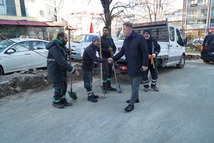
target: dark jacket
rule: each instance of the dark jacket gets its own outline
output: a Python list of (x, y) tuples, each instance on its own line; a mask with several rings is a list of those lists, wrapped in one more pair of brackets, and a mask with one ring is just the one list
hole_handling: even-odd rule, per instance
[(51, 42), (45, 47), (49, 50), (47, 58), (47, 63), (48, 75), (48, 79), (52, 82), (57, 82), (66, 81), (66, 77), (67, 77), (66, 71), (73, 73), (75, 72), (75, 68), (68, 64), (67, 59), (67, 55), (66, 48), (60, 40), (57, 39), (52, 42)]
[(156, 56), (157, 58), (157, 56), (160, 52), (160, 46), (157, 41), (158, 40), (156, 40), (151, 37), (150, 38), (146, 40), (148, 49), (148, 51), (150, 55), (155, 54)]
[(126, 37), (123, 44), (121, 51), (113, 57), (114, 62), (115, 61), (119, 59), (124, 55), (125, 55), (128, 67), (128, 75), (132, 77), (140, 76), (142, 75), (142, 71), (140, 70), (142, 66), (148, 66), (149, 59), (148, 56), (148, 49), (146, 43), (146, 42), (143, 36), (139, 34), (134, 31), (133, 30), (129, 37)]
[(110, 36), (102, 36), (101, 39), (101, 44), (102, 52), (102, 56), (103, 58), (107, 58), (111, 57), (111, 54), (108, 49), (110, 46), (114, 49), (113, 50), (114, 54), (116, 50), (116, 47), (113, 40)]
[(96, 52), (98, 48), (99, 47), (95, 46), (93, 43), (89, 45), (85, 50), (83, 54), (82, 65), (82, 69), (84, 70), (88, 70), (92, 71), (94, 67), (94, 62), (100, 63), (104, 63), (108, 61), (106, 59), (102, 59), (96, 56)]

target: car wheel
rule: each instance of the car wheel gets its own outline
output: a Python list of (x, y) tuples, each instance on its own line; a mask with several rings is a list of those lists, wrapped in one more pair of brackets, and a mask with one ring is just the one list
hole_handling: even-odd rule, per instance
[(185, 58), (182, 54), (180, 61), (178, 62), (180, 63), (175, 66), (180, 69), (184, 67), (185, 65)]
[(0, 75), (3, 75), (4, 73), (3, 69), (0, 65)]
[(209, 63), (209, 61), (207, 60), (203, 60), (204, 63)]

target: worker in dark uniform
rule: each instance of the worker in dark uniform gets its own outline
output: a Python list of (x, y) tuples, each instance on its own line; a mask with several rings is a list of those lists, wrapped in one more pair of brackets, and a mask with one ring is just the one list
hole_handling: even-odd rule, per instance
[[(115, 46), (114, 42), (109, 33), (109, 28), (107, 27), (103, 27), (103, 36), (101, 38), (102, 57), (106, 59), (107, 59), (113, 56), (116, 50), (116, 46)], [(111, 85), (112, 66), (112, 64), (108, 63), (107, 64), (109, 65), (105, 66), (106, 65), (102, 66), (107, 68), (103, 68), (103, 92), (106, 93), (107, 93), (107, 90), (112, 91), (116, 91), (116, 88), (113, 88)]]
[(107, 63), (107, 59), (103, 59), (96, 56), (96, 51), (100, 48), (97, 46), (100, 46), (100, 38), (98, 37), (94, 37), (92, 40), (92, 44), (89, 45), (85, 50), (83, 54), (82, 67), (83, 79), (84, 83), (84, 87), (86, 88), (88, 96), (88, 101), (95, 102), (97, 102), (98, 95), (94, 95), (92, 88), (92, 73), (94, 66), (94, 62), (101, 63)]
[(49, 50), (47, 58), (47, 63), (48, 77), (49, 81), (53, 83), (54, 91), (53, 101), (52, 105), (58, 108), (63, 108), (66, 106), (71, 106), (72, 104), (68, 102), (67, 102), (66, 98), (67, 82), (67, 71), (73, 74), (79, 75), (79, 72), (72, 66), (67, 62), (67, 50), (65, 46), (68, 40), (67, 35), (67, 34), (63, 32), (59, 32), (57, 35), (57, 37), (54, 41), (49, 43), (46, 47)]
[(149, 57), (149, 62), (148, 71), (147, 69), (144, 73), (143, 71), (143, 79), (144, 91), (147, 92), (149, 91), (149, 82), (150, 82), (148, 77), (148, 73), (150, 70), (152, 80), (151, 81), (151, 89), (157, 92), (159, 92), (159, 90), (156, 85), (158, 77), (157, 65), (157, 61), (156, 60), (157, 56), (160, 52), (160, 46), (157, 41), (157, 40), (151, 37), (151, 34), (149, 30), (144, 30), (143, 35), (146, 41), (148, 49)]

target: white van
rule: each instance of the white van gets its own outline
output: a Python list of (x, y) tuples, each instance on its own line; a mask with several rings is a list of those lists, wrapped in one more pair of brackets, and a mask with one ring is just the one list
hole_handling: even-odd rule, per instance
[[(152, 37), (154, 37), (158, 42), (161, 48), (161, 50), (157, 58), (158, 66), (161, 67), (175, 66), (179, 68), (183, 68), (185, 64), (185, 49), (184, 45), (186, 44), (186, 40), (183, 40), (178, 26), (172, 24), (167, 22), (168, 21), (158, 21), (160, 22), (143, 23), (135, 24), (134, 23), (133, 28), (137, 33), (142, 34), (145, 29), (150, 30), (151, 32)], [(120, 60), (122, 61), (118, 61), (119, 66), (123, 66), (126, 65), (125, 60)], [(124, 70), (123, 69), (127, 70), (127, 68), (120, 68), (120, 70)], [(120, 71), (123, 72), (127, 72), (125, 71)]]

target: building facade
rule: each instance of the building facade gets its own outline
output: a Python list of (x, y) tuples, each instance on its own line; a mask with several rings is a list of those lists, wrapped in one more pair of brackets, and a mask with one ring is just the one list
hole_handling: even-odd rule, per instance
[(194, 39), (203, 39), (205, 35), (206, 35), (209, 33), (213, 33), (214, 31), (214, 0), (184, 0), (183, 9), (183, 24), (182, 26), (186, 33), (189, 39), (193, 40)]
[(48, 40), (53, 40), (56, 36), (56, 34), (60, 31), (64, 31), (66, 26), (68, 26), (67, 23), (63, 22), (63, 18), (60, 18), (60, 13), (56, 13), (56, 9), (54, 4), (55, 0), (0, 0), (0, 33), (3, 37), (7, 38), (26, 37), (43, 39)]

